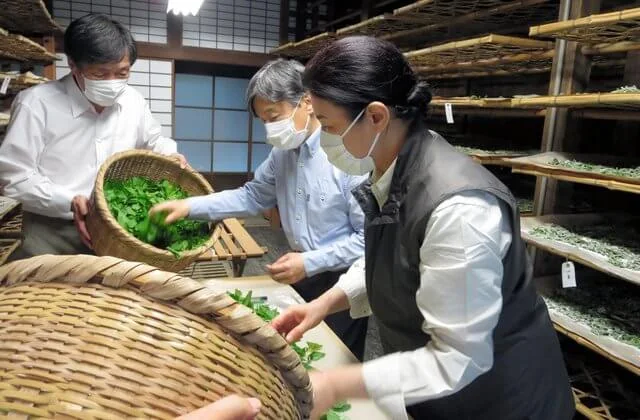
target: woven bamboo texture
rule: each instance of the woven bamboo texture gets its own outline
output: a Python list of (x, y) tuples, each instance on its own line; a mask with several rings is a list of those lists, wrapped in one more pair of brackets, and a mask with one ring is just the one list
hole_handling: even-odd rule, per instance
[(589, 420), (609, 420), (636, 419), (640, 410), (639, 402), (640, 398), (636, 390), (629, 387), (616, 370), (616, 366), (581, 348), (576, 349), (564, 344), (563, 351), (573, 391), (577, 411)]
[(0, 12), (0, 26), (12, 32), (17, 33), (33, 35), (40, 34), (49, 34), (57, 32), (61, 32), (61, 28), (55, 23), (48, 11), (43, 0), (3, 0)]
[(530, 107), (538, 108), (543, 107), (558, 107), (581, 108), (610, 108), (636, 110), (640, 110), (640, 93), (588, 93), (584, 94), (565, 95), (555, 96), (542, 96), (527, 98), (522, 98), (514, 99), (512, 103), (514, 107), (521, 107), (525, 108)]
[(0, 222), (6, 220), (4, 219), (14, 211), (21, 209), (21, 203), (16, 200), (12, 199), (8, 197), (0, 196)]
[(12, 253), (16, 251), (21, 244), (21, 239), (0, 239), (0, 266), (6, 262), (8, 258)]
[(336, 39), (334, 32), (325, 32), (313, 37), (297, 42), (291, 42), (278, 47), (272, 50), (270, 53), (285, 56), (303, 58), (311, 56), (324, 46)]
[(166, 179), (178, 185), (191, 196), (208, 194), (214, 191), (210, 185), (198, 172), (191, 168), (181, 169), (179, 164), (171, 158), (144, 150), (131, 150), (116, 154), (103, 163), (98, 173), (94, 190), (91, 199), (91, 208), (87, 218), (87, 225), (96, 254), (102, 256), (106, 255), (150, 264), (163, 269), (177, 272), (196, 260), (198, 256), (213, 246), (218, 236), (219, 229), (212, 227), (210, 239), (202, 246), (193, 250), (182, 252), (179, 259), (170, 252), (145, 243), (136, 238), (121, 227), (110, 211), (104, 195), (104, 181), (108, 179), (124, 180), (137, 176), (145, 177), (155, 181)]
[(530, 28), (529, 35), (532, 36), (562, 38), (567, 40), (590, 44), (605, 43), (612, 43), (626, 41), (636, 41), (640, 40), (640, 8), (633, 8), (609, 13), (599, 14), (577, 19), (536, 26)]
[(193, 410), (232, 393), (259, 398), (263, 404), (260, 419), (295, 419), (308, 417), (312, 396), (309, 378), (297, 355), (278, 333), (249, 310), (223, 293), (215, 292), (192, 280), (145, 265), (110, 257), (46, 255), (19, 261), (0, 267), (0, 376), (0, 412), (8, 412), (10, 418), (72, 418), (94, 419), (137, 418), (171, 418)]
[(537, 155), (513, 159), (511, 163), (514, 172), (537, 176), (543, 176), (565, 181), (602, 187), (610, 189), (640, 194), (640, 179), (609, 175), (563, 167), (549, 164), (554, 158), (561, 161), (570, 160), (615, 167), (634, 167), (639, 166), (638, 160), (633, 158), (625, 158), (603, 155), (590, 155), (555, 152), (548, 152)]
[(543, 52), (532, 54), (525, 53), (501, 56), (493, 56), (493, 58), (483, 58), (475, 60), (466, 61), (448, 62), (445, 60), (440, 64), (436, 63), (427, 65), (420, 63), (414, 63), (414, 70), (419, 73), (440, 73), (470, 71), (499, 71), (516, 72), (526, 70), (532, 68), (543, 68), (550, 67), (554, 53), (553, 49)]
[(531, 235), (530, 232), (537, 227), (552, 224), (563, 226), (570, 229), (571, 226), (582, 226), (596, 224), (614, 223), (621, 218), (611, 215), (585, 214), (577, 214), (573, 215), (555, 215), (541, 216), (529, 218), (521, 222), (521, 234), (524, 241), (538, 248), (559, 256), (569, 259), (596, 270), (640, 286), (640, 272), (621, 268), (609, 263), (605, 256), (589, 251), (580, 248), (574, 245), (557, 241), (541, 238)]
[(413, 45), (431, 42), (444, 38), (451, 37), (451, 29), (461, 31), (460, 35), (496, 31), (506, 26), (529, 25), (535, 22), (541, 23), (557, 19), (558, 11), (558, 6), (556, 2), (545, 0), (438, 0), (431, 1), (420, 1), (394, 11), (394, 15), (399, 16), (407, 20), (412, 19), (421, 23), (417, 28), (401, 31), (394, 31), (382, 36), (382, 38), (403, 45)]
[(339, 37), (343, 37), (357, 35), (366, 35), (376, 37), (380, 37), (398, 31), (406, 31), (418, 27), (426, 22), (422, 23), (422, 18), (403, 18), (401, 15), (389, 14), (380, 15), (355, 24), (337, 30), (335, 34)]
[(482, 37), (453, 42), (409, 52), (403, 54), (413, 66), (430, 66), (491, 59), (495, 59), (504, 56), (510, 56), (518, 54), (541, 55), (553, 49), (553, 43), (523, 38), (491, 34)]
[(334, 33), (327, 32), (302, 41), (285, 44), (271, 51), (270, 53), (294, 57), (310, 57), (327, 42), (346, 36), (365, 35), (379, 37), (400, 44), (407, 43), (415, 48), (419, 36), (418, 44), (450, 37), (449, 28), (466, 27), (477, 34), (479, 27), (497, 29), (506, 24), (512, 25), (553, 20), (557, 15), (557, 4), (550, 0), (421, 0), (395, 10), (391, 13), (374, 17), (358, 23), (339, 29)]
[(51, 63), (57, 60), (56, 56), (48, 52), (44, 47), (33, 41), (23, 36), (12, 34), (1, 28), (0, 29), (0, 59), (7, 59), (22, 62)]
[(441, 73), (435, 72), (421, 75), (422, 78), (428, 80), (466, 79), (489, 77), (507, 77), (525, 75), (549, 73), (552, 67), (542, 67), (540, 68), (529, 68), (519, 69), (511, 71), (505, 70), (470, 71), (446, 73)]

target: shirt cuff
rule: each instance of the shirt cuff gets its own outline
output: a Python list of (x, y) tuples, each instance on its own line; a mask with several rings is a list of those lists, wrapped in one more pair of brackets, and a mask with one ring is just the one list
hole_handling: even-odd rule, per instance
[(370, 316), (372, 313), (366, 290), (364, 267), (361, 268), (356, 265), (361, 264), (359, 259), (346, 273), (341, 276), (335, 286), (344, 292), (348, 299), (350, 306), (350, 316), (354, 319)]
[(329, 271), (330, 268), (326, 261), (327, 251), (323, 249), (314, 250), (301, 253), (302, 254), (306, 276), (310, 277), (320, 273), (324, 271)]
[(374, 401), (377, 406), (391, 418), (395, 420), (408, 420), (404, 397), (402, 389), (402, 380), (400, 374), (400, 363), (401, 353), (395, 353), (367, 362), (363, 364), (363, 376), (367, 393)]
[(164, 155), (168, 156), (177, 153), (177, 144), (174, 140), (165, 137), (161, 137), (157, 142), (153, 150), (155, 152)]
[(53, 217), (57, 217), (71, 220), (73, 218), (73, 214), (71, 210), (71, 204), (74, 197), (74, 194), (66, 189), (57, 187), (54, 186), (51, 197), (51, 207), (53, 211), (52, 214), (48, 214), (48, 216)]
[(189, 206), (189, 213), (187, 217), (190, 219), (201, 220), (209, 221), (215, 219), (211, 217), (211, 211), (213, 199), (212, 193), (208, 195), (199, 196), (191, 197), (186, 199)]

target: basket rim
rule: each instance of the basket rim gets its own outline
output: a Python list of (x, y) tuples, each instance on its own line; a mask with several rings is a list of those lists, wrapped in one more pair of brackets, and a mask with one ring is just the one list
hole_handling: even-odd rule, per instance
[(224, 292), (216, 291), (195, 280), (142, 263), (129, 261), (109, 256), (100, 257), (92, 255), (42, 255), (15, 261), (0, 267), (0, 290), (22, 283), (59, 283), (80, 286), (90, 283), (114, 289), (129, 288), (133, 287), (140, 295), (153, 298), (162, 303), (174, 304), (189, 313), (208, 321), (212, 321), (231, 334), (244, 345), (259, 349), (263, 356), (280, 372), (282, 379), (289, 387), (302, 418), (308, 420), (313, 404), (313, 392), (309, 375), (297, 354), (284, 338), (275, 329), (245, 306), (235, 301)]
[[(170, 251), (162, 249), (146, 243), (137, 238), (122, 227), (111, 213), (108, 206), (104, 193), (104, 177), (109, 168), (117, 161), (139, 156), (143, 156), (158, 160), (186, 172), (191, 176), (210, 194), (215, 191), (203, 176), (190, 166), (182, 169), (177, 161), (170, 157), (148, 150), (134, 149), (116, 153), (109, 157), (102, 165), (97, 175), (93, 193), (94, 203), (96, 207), (96, 211), (106, 215), (104, 222), (119, 236), (132, 242), (139, 247), (153, 254), (167, 258), (177, 258)], [(209, 239), (204, 244), (197, 248), (190, 250), (181, 252), (178, 260), (197, 257), (213, 247), (219, 233), (216, 228), (212, 225)]]

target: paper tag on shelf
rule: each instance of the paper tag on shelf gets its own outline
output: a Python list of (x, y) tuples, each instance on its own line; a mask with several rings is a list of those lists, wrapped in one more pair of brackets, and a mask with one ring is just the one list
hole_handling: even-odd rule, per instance
[(11, 78), (7, 77), (5, 77), (0, 88), (0, 94), (5, 95), (7, 92)]
[(576, 280), (575, 267), (573, 262), (568, 261), (562, 264), (562, 284), (563, 288), (577, 287)]
[(454, 124), (453, 112), (451, 103), (445, 103), (445, 108), (446, 122), (449, 124)]

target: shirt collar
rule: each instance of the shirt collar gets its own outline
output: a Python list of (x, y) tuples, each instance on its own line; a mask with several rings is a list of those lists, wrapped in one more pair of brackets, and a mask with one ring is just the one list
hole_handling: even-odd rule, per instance
[(63, 77), (63, 83), (65, 84), (66, 90), (70, 100), (70, 105), (72, 116), (76, 118), (81, 115), (90, 110), (93, 110), (93, 106), (88, 100), (78, 86), (72, 74), (70, 73)]
[(388, 198), (389, 193), (394, 171), (396, 164), (397, 159), (392, 162), (392, 163), (386, 171), (381, 176), (377, 175), (375, 170), (371, 177), (371, 184), (372, 182), (371, 190), (378, 203), (379, 207), (382, 208), (386, 202)]
[(320, 133), (321, 129), (320, 127), (309, 135), (308, 139), (304, 142), (301, 148), (305, 148), (312, 158), (316, 152), (320, 149), (321, 145), (320, 138)]

